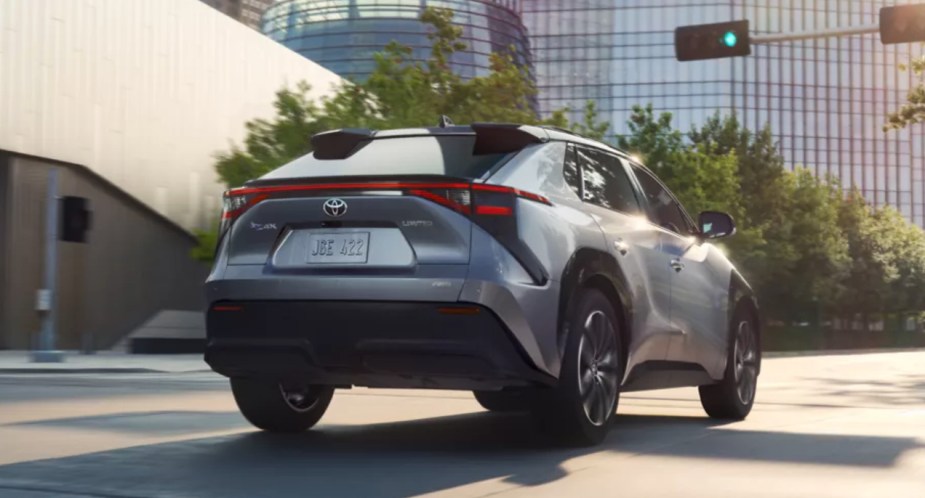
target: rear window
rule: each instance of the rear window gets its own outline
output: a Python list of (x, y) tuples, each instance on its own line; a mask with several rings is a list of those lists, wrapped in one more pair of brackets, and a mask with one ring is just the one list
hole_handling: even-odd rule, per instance
[(262, 179), (275, 179), (309, 177), (358, 176), (375, 175), (441, 175), (471, 179), (481, 178), (495, 166), (503, 163), (515, 153), (473, 155), (475, 135), (455, 136), (425, 136), (382, 138), (367, 141), (352, 155), (346, 159), (320, 160), (309, 154), (293, 161), (265, 175)]

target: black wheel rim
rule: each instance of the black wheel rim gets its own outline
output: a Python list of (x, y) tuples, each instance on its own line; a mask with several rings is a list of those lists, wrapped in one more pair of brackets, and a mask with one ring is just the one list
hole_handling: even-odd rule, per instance
[(734, 350), (734, 370), (737, 394), (741, 403), (748, 406), (753, 400), (756, 389), (758, 361), (757, 344), (751, 325), (748, 321), (741, 321), (737, 328)]
[(279, 386), (281, 394), (289, 407), (295, 411), (302, 412), (310, 410), (318, 401), (318, 394), (309, 386), (302, 386), (296, 387), (280, 385)]
[(587, 418), (593, 425), (600, 426), (607, 422), (615, 409), (619, 378), (619, 361), (617, 350), (615, 330), (612, 322), (604, 312), (596, 310), (589, 314), (583, 325), (582, 334), (579, 341), (578, 382), (583, 410)]

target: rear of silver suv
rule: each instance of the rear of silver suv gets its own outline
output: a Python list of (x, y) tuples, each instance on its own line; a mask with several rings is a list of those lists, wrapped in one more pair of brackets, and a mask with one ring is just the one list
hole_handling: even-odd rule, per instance
[[(386, 131), (340, 130), (313, 136), (313, 152), (226, 194), (216, 263), (205, 287), (208, 301), (206, 360), (215, 371), (231, 378), (232, 390), (242, 413), (258, 428), (292, 433), (312, 427), (324, 413), (336, 388), (369, 387), (473, 390), (479, 402), (490, 410), (531, 410), (548, 429), (576, 441), (595, 442), (604, 437), (625, 379), (640, 379), (639, 386), (659, 387), (660, 377), (636, 366), (663, 366), (673, 331), (660, 328), (664, 318), (651, 303), (663, 280), (645, 265), (646, 250), (612, 250), (601, 226), (628, 234), (629, 242), (653, 239), (659, 231), (641, 217), (612, 212), (601, 217), (581, 201), (601, 186), (596, 178), (577, 187), (567, 165), (575, 142), (604, 147), (581, 138), (538, 127), (488, 124), (468, 126)], [(637, 186), (626, 173), (623, 194), (634, 198)], [(702, 364), (721, 371), (726, 364), (711, 357)], [(716, 381), (702, 369), (693, 382)]]

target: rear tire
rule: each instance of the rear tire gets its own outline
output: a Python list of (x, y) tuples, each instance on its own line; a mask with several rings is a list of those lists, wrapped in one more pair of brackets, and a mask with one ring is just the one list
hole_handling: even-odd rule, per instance
[(319, 421), (327, 409), (332, 399), (334, 388), (326, 386), (291, 386), (268, 380), (240, 378), (231, 378), (232, 393), (242, 415), (254, 426), (269, 432), (291, 433), (302, 432), (311, 428)]
[(761, 358), (758, 335), (753, 316), (745, 309), (740, 307), (733, 318), (727, 351), (727, 363), (723, 380), (716, 384), (699, 387), (701, 403), (708, 416), (712, 418), (728, 420), (744, 420), (753, 407)]
[(482, 407), (491, 412), (524, 412), (530, 410), (533, 399), (527, 389), (520, 389), (518, 390), (486, 391), (473, 391), (475, 398)]
[(612, 305), (603, 293), (594, 289), (584, 289), (574, 298), (563, 326), (567, 336), (558, 384), (555, 388), (539, 392), (539, 399), (533, 411), (543, 427), (569, 444), (586, 446), (600, 443), (607, 435), (619, 401), (620, 385), (624, 371), (620, 324)]

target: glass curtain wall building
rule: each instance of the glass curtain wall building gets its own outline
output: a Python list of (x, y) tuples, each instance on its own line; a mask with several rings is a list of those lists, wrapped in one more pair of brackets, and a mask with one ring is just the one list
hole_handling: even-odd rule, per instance
[(263, 32), (273, 39), (341, 76), (361, 81), (374, 70), (373, 55), (394, 40), (413, 48), (413, 59), (424, 61), (430, 54), (430, 44), (426, 31), (419, 18), (422, 9), (426, 7), (451, 8), (455, 13), (454, 22), (463, 29), (462, 40), (469, 48), (455, 54), (450, 62), (454, 70), (465, 79), (487, 75), (490, 70), (490, 54), (495, 53), (510, 53), (519, 65), (532, 67), (527, 33), (518, 13), (520, 0), (283, 0), (273, 5), (263, 16)]
[(749, 18), (753, 33), (805, 31), (877, 23), (879, 7), (898, 2), (869, 0), (585, 0), (522, 0), (523, 19), (529, 30), (540, 94), (539, 105), (544, 114), (566, 106), (576, 110), (571, 118), (578, 120), (586, 100), (596, 100), (603, 117), (613, 123), (615, 135), (626, 132), (625, 122), (633, 104), (652, 103), (657, 111), (672, 111), (676, 127), (685, 132), (719, 110), (724, 113), (736, 112), (745, 125), (753, 130), (769, 124), (789, 166), (806, 166), (820, 175), (836, 175), (845, 186), (856, 185), (872, 203), (893, 205), (919, 226), (925, 226), (925, 185), (923, 179), (925, 152), (921, 130), (883, 133), (886, 113), (900, 105), (913, 80), (910, 74), (898, 71), (897, 64), (908, 61), (909, 52), (921, 53), (918, 45), (882, 46), (877, 34), (753, 46), (751, 57), (680, 63), (674, 59), (673, 31), (676, 26)]

